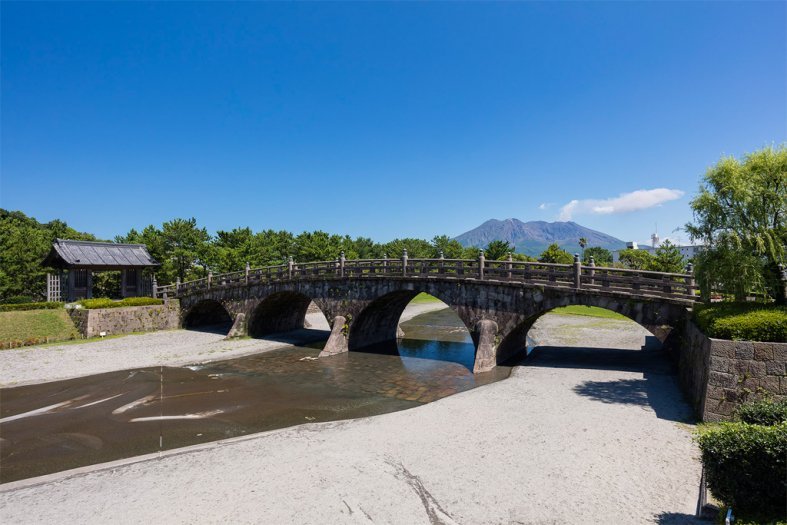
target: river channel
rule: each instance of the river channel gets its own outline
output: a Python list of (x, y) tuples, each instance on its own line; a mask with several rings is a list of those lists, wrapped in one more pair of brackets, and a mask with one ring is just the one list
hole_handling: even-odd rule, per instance
[(0, 390), (0, 483), (8, 482), (117, 459), (307, 423), (365, 417), (411, 408), (463, 391), (506, 378), (511, 368), (501, 366), (488, 373), (473, 375), (474, 347), (462, 323), (449, 308), (420, 315), (401, 324), (406, 336), (399, 341), (399, 353), (350, 352), (324, 359), (316, 359), (324, 342), (287, 347), (237, 359), (184, 367), (160, 367), (118, 371), (67, 380)]

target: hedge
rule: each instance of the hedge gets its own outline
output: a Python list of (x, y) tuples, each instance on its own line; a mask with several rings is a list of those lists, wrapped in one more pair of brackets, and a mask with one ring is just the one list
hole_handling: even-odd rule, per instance
[(57, 309), (65, 307), (63, 302), (32, 302), (30, 303), (22, 303), (0, 304), (0, 312), (7, 311), (39, 310), (42, 309)]
[(79, 305), (86, 309), (93, 309), (112, 308), (134, 306), (159, 305), (163, 304), (163, 300), (149, 297), (131, 297), (120, 300), (114, 300), (106, 298), (86, 299), (78, 301)]
[(752, 424), (771, 426), (781, 423), (787, 422), (787, 399), (776, 401), (766, 399), (744, 404), (737, 409), (736, 414), (739, 420), (745, 423)]
[(12, 304), (29, 303), (36, 302), (33, 297), (29, 296), (22, 296), (18, 295), (16, 296), (10, 296), (0, 302), (0, 303), (5, 304)]
[(756, 425), (740, 422), (725, 422), (702, 429), (697, 438), (700, 449), (708, 487), (714, 496), (728, 506), (740, 517), (765, 521), (781, 520), (787, 517), (787, 421), (772, 426)]
[(769, 342), (787, 342), (787, 307), (770, 305), (759, 303), (713, 303), (715, 304), (695, 305), (694, 310), (694, 319), (701, 330), (709, 337), (734, 340), (745, 340)]

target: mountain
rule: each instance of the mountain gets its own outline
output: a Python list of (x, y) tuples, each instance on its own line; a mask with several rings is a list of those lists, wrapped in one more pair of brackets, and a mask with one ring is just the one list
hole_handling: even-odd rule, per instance
[(625, 242), (607, 234), (590, 229), (573, 222), (553, 222), (537, 221), (523, 222), (514, 218), (503, 220), (490, 219), (477, 227), (456, 237), (463, 246), (484, 247), (494, 240), (502, 240), (507, 241), (516, 247), (517, 252), (532, 256), (538, 256), (549, 244), (556, 243), (570, 253), (578, 253), (581, 249), (578, 243), (579, 237), (585, 237), (588, 242), (587, 247), (597, 246), (612, 250), (625, 248)]

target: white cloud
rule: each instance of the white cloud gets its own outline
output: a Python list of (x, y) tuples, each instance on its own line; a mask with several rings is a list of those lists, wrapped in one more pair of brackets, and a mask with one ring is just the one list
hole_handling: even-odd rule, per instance
[(666, 202), (677, 199), (683, 196), (684, 192), (680, 190), (663, 188), (658, 188), (647, 190), (640, 190), (622, 194), (617, 197), (605, 199), (595, 199), (573, 200), (563, 206), (560, 211), (559, 220), (564, 221), (571, 220), (574, 215), (587, 214), (610, 214), (630, 212), (649, 208), (660, 205)]
[(545, 210), (553, 206), (553, 203), (549, 203), (543, 202), (545, 203), (541, 203), (538, 207), (539, 210)]

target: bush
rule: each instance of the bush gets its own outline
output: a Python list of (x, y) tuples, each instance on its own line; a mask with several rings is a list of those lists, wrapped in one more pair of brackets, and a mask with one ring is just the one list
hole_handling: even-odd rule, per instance
[(787, 518), (787, 503), (785, 497), (787, 490), (787, 421), (771, 426), (755, 425), (739, 422), (731, 423), (727, 422), (711, 426), (701, 431), (697, 438), (700, 449), (708, 487), (714, 496), (733, 509), (741, 517), (762, 518), (766, 521)]
[(746, 340), (770, 342), (787, 342), (787, 307), (756, 303), (715, 303), (694, 306), (694, 317), (699, 327), (707, 336), (716, 338), (738, 340)]
[(0, 304), (0, 312), (7, 311), (37, 310), (44, 309), (57, 309), (65, 307), (63, 302), (30, 302), (28, 303), (6, 304)]
[(9, 296), (4, 300), (0, 302), (3, 304), (12, 304), (31, 303), (35, 302), (32, 296), (22, 296), (16, 295), (18, 296)]
[(163, 304), (163, 300), (149, 297), (130, 297), (118, 301), (106, 298), (84, 299), (77, 302), (85, 309), (93, 309), (112, 308), (134, 306), (159, 305)]
[(760, 425), (771, 426), (787, 422), (787, 399), (779, 401), (765, 400), (757, 401), (743, 404), (738, 409), (736, 413), (738, 418), (744, 423)]

